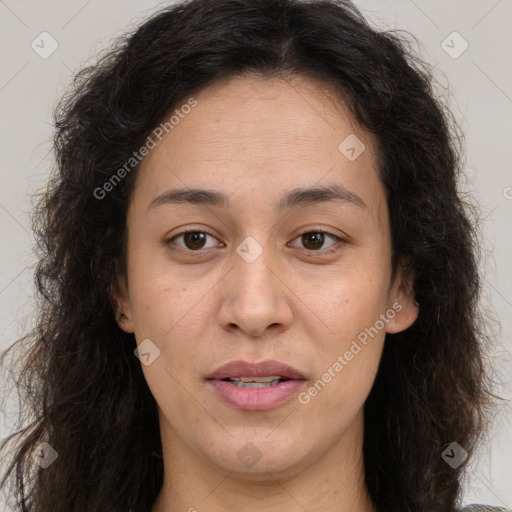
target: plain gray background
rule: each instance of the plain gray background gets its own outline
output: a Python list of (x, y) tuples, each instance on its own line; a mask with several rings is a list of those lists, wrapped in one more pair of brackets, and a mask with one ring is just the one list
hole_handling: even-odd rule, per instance
[[(497, 343), (492, 357), (496, 378), (504, 384), (498, 391), (505, 400), (498, 410), (492, 436), (483, 444), (465, 488), (465, 503), (481, 502), (512, 508), (512, 435), (511, 386), (512, 248), (510, 224), (512, 219), (511, 130), (512, 93), (511, 88), (511, 36), (512, 0), (460, 0), (447, 2), (439, 0), (357, 0), (356, 4), (372, 22), (382, 27), (406, 30), (415, 36), (419, 42), (417, 49), (435, 69), (445, 95), (466, 136), (466, 182), (462, 188), (472, 193), (480, 205), (485, 249), (481, 265), (484, 287), (484, 302), (500, 320), (501, 330), (496, 330)], [(31, 326), (33, 321), (32, 274), (34, 261), (28, 212), (30, 208), (29, 196), (45, 184), (52, 163), (51, 142), (53, 132), (51, 112), (73, 75), (113, 39), (168, 2), (76, 0), (64, 2), (49, 1), (0, 0), (0, 44), (2, 56), (0, 74), (1, 149), (0, 208), (0, 350), (4, 349)], [(11, 427), (10, 418), (16, 410), (14, 401), (5, 394), (3, 409), (0, 413), (0, 437), (5, 437)], [(59, 45), (49, 57), (40, 53), (51, 50), (51, 44)]]

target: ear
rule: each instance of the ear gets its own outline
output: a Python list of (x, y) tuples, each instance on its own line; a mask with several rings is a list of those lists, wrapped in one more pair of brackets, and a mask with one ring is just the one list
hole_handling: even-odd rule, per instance
[(128, 333), (134, 333), (134, 325), (131, 307), (129, 299), (128, 289), (128, 285), (124, 276), (117, 275), (114, 280), (111, 290), (111, 296), (114, 308), (114, 312), (117, 323), (122, 330)]
[(411, 271), (406, 270), (402, 265), (397, 271), (390, 290), (389, 301), (388, 307), (393, 309), (396, 313), (394, 317), (390, 319), (386, 325), (386, 332), (392, 334), (400, 332), (405, 330), (413, 324), (417, 318), (419, 313), (419, 305), (415, 299), (414, 290), (414, 277)]

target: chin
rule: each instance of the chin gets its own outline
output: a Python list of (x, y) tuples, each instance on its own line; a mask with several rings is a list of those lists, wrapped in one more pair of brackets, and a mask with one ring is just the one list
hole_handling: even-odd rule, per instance
[(305, 443), (290, 440), (290, 435), (283, 431), (280, 436), (276, 434), (277, 430), (272, 433), (272, 429), (265, 428), (256, 433), (253, 428), (251, 436), (237, 436), (231, 432), (233, 437), (228, 436), (223, 442), (214, 443), (217, 451), (209, 454), (213, 463), (225, 470), (256, 480), (260, 474), (263, 480), (268, 480), (268, 472), (274, 473), (292, 474), (304, 464), (303, 459), (307, 455), (303, 452)]

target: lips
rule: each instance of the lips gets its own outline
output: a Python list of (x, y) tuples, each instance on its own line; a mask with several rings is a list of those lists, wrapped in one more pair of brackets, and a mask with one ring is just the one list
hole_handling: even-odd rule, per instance
[(231, 378), (250, 377), (267, 377), (274, 376), (283, 378), (289, 380), (305, 380), (304, 375), (296, 369), (284, 363), (273, 360), (269, 360), (258, 363), (252, 363), (241, 360), (237, 360), (228, 363), (220, 367), (211, 374), (207, 379), (214, 380), (222, 380)]
[[(207, 382), (208, 386), (223, 403), (233, 408), (254, 412), (272, 409), (286, 402), (290, 403), (291, 397), (299, 392), (306, 384), (306, 379), (301, 372), (284, 363), (272, 360), (254, 363), (238, 360), (226, 364), (220, 367), (208, 377)], [(251, 381), (259, 378), (258, 382)]]

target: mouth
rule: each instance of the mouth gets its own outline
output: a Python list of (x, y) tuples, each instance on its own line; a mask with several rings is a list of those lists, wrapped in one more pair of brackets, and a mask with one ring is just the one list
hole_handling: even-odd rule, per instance
[(252, 411), (266, 410), (276, 407), (288, 400), (302, 388), (306, 382), (304, 375), (299, 371), (284, 363), (271, 360), (255, 363), (241, 361), (234, 361), (220, 367), (206, 380), (217, 396), (224, 404), (237, 409)]

